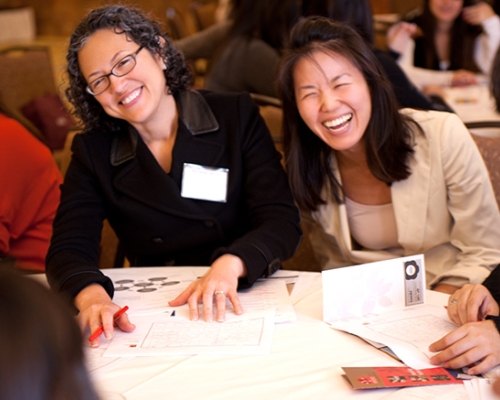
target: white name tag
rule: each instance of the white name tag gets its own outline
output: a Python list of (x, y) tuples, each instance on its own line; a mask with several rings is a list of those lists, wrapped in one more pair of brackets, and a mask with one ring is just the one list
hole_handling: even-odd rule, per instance
[(226, 202), (227, 198), (227, 186), (229, 169), (225, 168), (216, 168), (210, 167), (187, 163), (184, 163), (181, 190), (181, 197), (203, 200), (218, 202)]

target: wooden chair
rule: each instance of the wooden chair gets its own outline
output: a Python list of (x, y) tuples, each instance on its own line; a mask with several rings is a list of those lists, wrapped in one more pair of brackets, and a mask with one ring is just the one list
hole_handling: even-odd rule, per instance
[(249, 94), (259, 107), (260, 113), (269, 129), (276, 147), (281, 152), (283, 152), (282, 124), (283, 116), (281, 101), (277, 98), (255, 93)]
[(185, 37), (189, 35), (189, 31), (185, 21), (184, 17), (180, 11), (174, 7), (169, 7), (166, 11), (166, 17), (169, 35), (172, 40), (178, 40)]
[[(250, 95), (259, 107), (260, 112), (266, 123), (271, 133), (273, 140), (278, 151), (283, 152), (282, 122), (283, 118), (282, 105), (280, 99), (260, 94), (252, 93)], [(307, 271), (321, 271), (321, 267), (314, 254), (307, 230), (304, 225), (302, 227), (304, 235), (302, 240), (296, 252), (290, 259), (283, 262), (283, 269)]]
[[(50, 50), (50, 46), (34, 45), (16, 45), (0, 49), (0, 97), (5, 104), (23, 124), (29, 126), (31, 131), (35, 132), (39, 137), (43, 138), (42, 134), (28, 119), (24, 117), (21, 108), (34, 99), (45, 95), (56, 94), (61, 97), (55, 82)], [(57, 164), (60, 166), (60, 160), (62, 151), (56, 149), (53, 154)]]
[(218, 2), (213, 0), (197, 0), (191, 4), (189, 9), (194, 21), (195, 26), (198, 31), (200, 31), (216, 23), (215, 17), (215, 13), (218, 6)]
[(9, 107), (19, 111), (26, 104), (34, 98), (48, 94), (55, 93), (59, 94), (54, 79), (53, 68), (51, 62), (50, 48), (46, 46), (35, 45), (31, 46), (24, 46), (20, 45), (6, 48), (0, 50), (0, 94)]

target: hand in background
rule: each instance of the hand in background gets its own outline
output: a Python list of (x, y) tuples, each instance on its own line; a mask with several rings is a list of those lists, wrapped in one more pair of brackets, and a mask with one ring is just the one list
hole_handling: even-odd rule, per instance
[(194, 282), (176, 298), (168, 303), (174, 307), (188, 303), (190, 312), (190, 319), (195, 320), (199, 319), (198, 304), (203, 302), (203, 313), (205, 322), (211, 322), (214, 317), (214, 304), (217, 308), (216, 317), (216, 321), (223, 322), (225, 318), (226, 298), (232, 303), (235, 314), (242, 314), (243, 311), (237, 295), (238, 278), (246, 275), (246, 268), (243, 262), (239, 257), (229, 254), (225, 254), (216, 260), (204, 276)]
[(426, 85), (426, 86), (422, 88), (422, 92), (428, 96), (433, 96), (431, 95), (438, 96), (444, 98), (445, 96), (444, 87), (440, 85)]
[[(115, 322), (113, 317), (116, 312), (120, 310), (120, 306), (116, 305), (111, 299), (103, 287), (97, 284), (92, 284), (81, 290), (75, 298), (75, 305), (80, 312), (77, 317), (81, 329), (85, 332), (86, 328), (89, 327), (91, 333), (103, 326), (103, 332), (106, 338), (112, 338), (115, 323), (122, 331), (129, 332), (133, 331), (136, 327), (129, 320), (127, 314), (123, 314)], [(91, 342), (91, 347), (98, 347), (100, 342), (99, 337)]]
[(399, 54), (403, 53), (404, 50), (408, 44), (409, 40), (416, 34), (418, 29), (416, 25), (410, 23), (404, 22), (400, 22), (395, 24), (390, 28), (387, 33), (387, 44), (390, 49), (395, 52)]
[(453, 75), (451, 81), (451, 86), (463, 86), (474, 85), (478, 83), (477, 80), (476, 76), (473, 72), (465, 70), (458, 70), (453, 73)]
[(487, 320), (485, 321), (468, 323), (456, 329), (441, 339), (430, 345), (429, 350), (433, 352), (440, 352), (429, 359), (432, 365), (438, 365), (442, 364), (444, 368), (450, 368), (455, 369), (465, 367), (477, 362), (479, 363), (468, 370), (468, 374), (473, 375), (484, 373), (500, 363), (500, 335), (493, 321)]
[(488, 315), (499, 316), (499, 305), (493, 298), (487, 288), (479, 284), (467, 284), (450, 296), (448, 304), (448, 315), (451, 321), (458, 325), (462, 325), (471, 322), (481, 321)]
[(480, 25), (487, 19), (496, 14), (495, 13), (491, 6), (487, 3), (482, 1), (477, 4), (463, 8), (462, 17), (464, 21), (471, 25)]

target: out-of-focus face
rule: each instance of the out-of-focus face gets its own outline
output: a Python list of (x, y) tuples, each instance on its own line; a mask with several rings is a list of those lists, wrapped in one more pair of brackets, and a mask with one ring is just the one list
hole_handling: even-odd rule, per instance
[(463, 0), (429, 0), (429, 8), (431, 12), (438, 21), (445, 22), (453, 22), (456, 18), (460, 16), (463, 6)]
[[(164, 64), (160, 57), (153, 55), (145, 47), (136, 54), (136, 66), (124, 76), (119, 77), (113, 75), (109, 76), (110, 86), (101, 93), (94, 96), (101, 105), (107, 114), (113, 117), (125, 120), (139, 129), (154, 121), (158, 117), (160, 109), (169, 95), (163, 70)], [(112, 30), (105, 29), (96, 32), (90, 36), (78, 54), (78, 62), (83, 75), (88, 83), (110, 73), (111, 70), (122, 62), (123, 58), (137, 52), (140, 46), (133, 41), (128, 40), (125, 34), (117, 34)]]
[(303, 57), (296, 65), (293, 72), (294, 88), (299, 114), (311, 131), (333, 149), (339, 151), (356, 151), (361, 150), (360, 144), (371, 117), (372, 106), (369, 88), (363, 74), (346, 58), (336, 53), (317, 51), (310, 57)]

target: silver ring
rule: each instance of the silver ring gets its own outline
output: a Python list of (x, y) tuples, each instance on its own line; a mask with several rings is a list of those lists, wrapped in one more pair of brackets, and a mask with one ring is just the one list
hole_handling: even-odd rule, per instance
[(454, 298), (450, 301), (450, 305), (454, 305), (454, 304), (458, 303), (458, 299)]
[(225, 292), (221, 290), (217, 290), (214, 292), (214, 296), (221, 295), (225, 295)]

